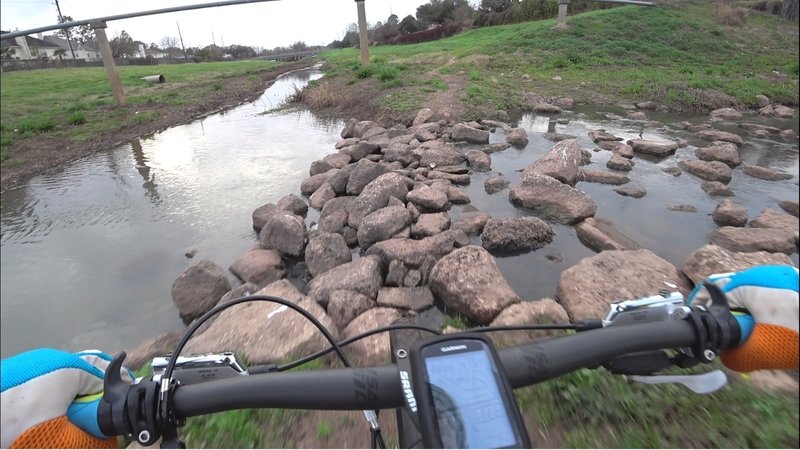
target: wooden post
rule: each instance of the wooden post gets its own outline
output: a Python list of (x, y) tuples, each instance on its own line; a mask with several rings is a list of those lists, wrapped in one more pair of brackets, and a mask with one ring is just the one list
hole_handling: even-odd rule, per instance
[(558, 0), (558, 23), (556, 28), (561, 29), (567, 29), (566, 21), (568, 6), (571, 0)]
[(105, 69), (110, 82), (117, 106), (125, 106), (126, 102), (123, 87), (115, 66), (113, 55), (105, 30), (107, 27), (105, 21), (97, 22), (91, 24), (92, 28), (95, 32)]
[(357, 6), (358, 20), (361, 64), (366, 67), (369, 63), (368, 38), (368, 34), (365, 10), (364, 0), (356, 0)]

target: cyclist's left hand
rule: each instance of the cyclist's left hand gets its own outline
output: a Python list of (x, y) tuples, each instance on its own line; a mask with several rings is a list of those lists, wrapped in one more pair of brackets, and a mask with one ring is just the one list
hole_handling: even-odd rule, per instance
[[(97, 407), (102, 394), (104, 372), (111, 360), (110, 356), (98, 351), (88, 351), (72, 353), (51, 349), (36, 349), (4, 359), (0, 365), (0, 376), (2, 383), (0, 422), (2, 426), (0, 443), (3, 448), (117, 448), (117, 439), (104, 436), (97, 423)], [(123, 369), (122, 378), (132, 382), (132, 374)]]

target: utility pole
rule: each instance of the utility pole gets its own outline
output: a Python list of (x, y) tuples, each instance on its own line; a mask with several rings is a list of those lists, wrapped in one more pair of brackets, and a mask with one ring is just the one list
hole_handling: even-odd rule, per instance
[(364, 0), (355, 0), (357, 4), (360, 50), (360, 54), (362, 66), (366, 66), (369, 64), (368, 43), (368, 33), (366, 19)]
[(184, 57), (187, 61), (188, 60), (188, 56), (185, 47), (181, 32), (178, 21), (176, 21), (176, 23), (182, 48), (183, 49)]
[(95, 32), (102, 58), (117, 106), (126, 106), (126, 101), (122, 84), (118, 74), (112, 52), (105, 30), (107, 26), (105, 21), (99, 21), (91, 24), (92, 28)]
[[(66, 38), (73, 60), (76, 59), (76, 56), (70, 40), (69, 28), (64, 28)], [(60, 21), (63, 22), (63, 18), (58, 1), (59, 0), (55, 0), (55, 4), (57, 7), (59, 18)]]

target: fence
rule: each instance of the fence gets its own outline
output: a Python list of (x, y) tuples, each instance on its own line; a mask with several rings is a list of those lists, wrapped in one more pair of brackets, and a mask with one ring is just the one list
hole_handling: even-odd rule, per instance
[[(2, 72), (43, 69), (52, 69), (82, 67), (103, 67), (102, 60), (89, 61), (82, 59), (28, 60), (20, 60), (11, 59), (2, 61)], [(115, 59), (116, 66), (135, 65), (183, 64), (189, 62), (195, 62), (191, 59), (177, 58), (119, 58)]]

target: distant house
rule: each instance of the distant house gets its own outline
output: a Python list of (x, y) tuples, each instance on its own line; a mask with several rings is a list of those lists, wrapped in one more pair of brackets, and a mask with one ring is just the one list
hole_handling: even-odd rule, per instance
[[(37, 59), (49, 59), (53, 57), (56, 51), (60, 49), (60, 46), (46, 42), (42, 39), (34, 38), (30, 36), (23, 36), (10, 39), (3, 39), (0, 43), (0, 47), (4, 55), (9, 49), (13, 49), (13, 53), (10, 57), (14, 59), (22, 59), (26, 60)], [(5, 30), (0, 33), (7, 33)]]
[[(82, 59), (89, 61), (102, 60), (98, 45), (96, 42), (80, 43), (71, 40), (72, 48), (75, 54), (75, 59)], [(42, 39), (49, 44), (56, 45), (66, 50), (64, 58), (72, 58), (69, 45), (66, 39), (61, 38), (55, 35), (45, 36)]]

